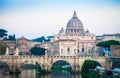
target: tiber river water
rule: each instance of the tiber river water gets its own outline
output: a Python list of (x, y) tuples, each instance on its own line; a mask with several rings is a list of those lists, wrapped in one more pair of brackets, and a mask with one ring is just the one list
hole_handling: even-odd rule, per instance
[(41, 74), (41, 73), (36, 71), (36, 69), (29, 69), (31, 68), (27, 69), (22, 69), (22, 70), (21, 74), (17, 75), (10, 75), (4, 72), (8, 69), (4, 68), (0, 68), (0, 78), (82, 78), (81, 75), (82, 74), (72, 74), (68, 71), (56, 71), (58, 70), (54, 71), (56, 70), (53, 71), (49, 74)]

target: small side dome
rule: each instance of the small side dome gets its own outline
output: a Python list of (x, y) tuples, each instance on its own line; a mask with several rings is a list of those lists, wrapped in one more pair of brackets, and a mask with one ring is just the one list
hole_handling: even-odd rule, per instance
[(73, 17), (68, 21), (67, 26), (67, 27), (78, 26), (82, 26), (83, 28), (83, 26), (82, 22), (78, 19), (76, 12), (74, 11)]
[(89, 35), (91, 34), (89, 30), (87, 29), (85, 32), (86, 37), (87, 36), (91, 36)]
[(61, 31), (60, 29), (58, 35), (61, 36), (65, 36), (65, 33), (64, 28), (61, 28)]

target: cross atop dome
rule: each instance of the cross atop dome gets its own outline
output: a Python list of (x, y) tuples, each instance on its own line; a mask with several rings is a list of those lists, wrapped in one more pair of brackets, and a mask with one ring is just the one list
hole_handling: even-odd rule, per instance
[(77, 17), (76, 11), (74, 9), (74, 12), (73, 17)]

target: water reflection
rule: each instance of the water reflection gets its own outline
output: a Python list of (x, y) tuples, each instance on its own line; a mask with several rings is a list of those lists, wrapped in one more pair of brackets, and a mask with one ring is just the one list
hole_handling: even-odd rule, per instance
[(36, 70), (34, 69), (22, 69), (22, 71), (20, 75), (21, 78), (36, 78)]
[(17, 75), (10, 75), (7, 73), (6, 73), (8, 70), (8, 68), (0, 68), (0, 78), (112, 78), (114, 78), (109, 76), (103, 77), (98, 76), (94, 73), (88, 74), (83, 75), (83, 77), (81, 77), (81, 74), (73, 74), (68, 71), (63, 71), (53, 70), (51, 73), (47, 74), (41, 74), (38, 69), (29, 69), (31, 68), (27, 69), (29, 68), (25, 69), (27, 68), (22, 69), (22, 70), (21, 74)]
[(80, 74), (72, 74), (68, 71), (59, 71), (55, 70), (53, 71), (49, 74), (42, 74), (35, 69), (22, 69), (22, 71), (20, 75), (10, 75), (6, 73), (2, 72), (7, 69), (3, 68), (0, 68), (0, 78), (82, 78)]

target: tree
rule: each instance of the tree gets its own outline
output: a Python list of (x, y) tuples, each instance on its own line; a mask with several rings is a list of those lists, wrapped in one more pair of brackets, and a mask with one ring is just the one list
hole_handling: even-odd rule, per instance
[(107, 41), (103, 41), (98, 43), (97, 46), (101, 47), (108, 48), (110, 49), (110, 45), (120, 45), (120, 42), (115, 40), (109, 40)]
[(46, 42), (50, 42), (53, 37), (54, 39), (54, 36), (47, 36)]
[(7, 46), (6, 43), (2, 42), (0, 42), (0, 55), (5, 55), (6, 50)]
[(120, 45), (120, 42), (115, 40), (110, 40), (106, 41), (103, 41), (98, 43), (97, 46), (104, 47), (110, 47), (110, 45)]
[(54, 36), (47, 36), (48, 39), (50, 39), (54, 38)]
[(7, 34), (7, 31), (3, 29), (0, 29), (0, 37), (4, 38), (2, 37), (7, 36), (6, 32)]
[(15, 35), (15, 33), (13, 36), (11, 35), (8, 36), (8, 40), (16, 40)]
[(33, 40), (33, 41), (40, 42), (45, 42), (46, 40), (44, 36), (34, 39)]
[(31, 48), (30, 52), (32, 53), (30, 54), (37, 55), (45, 55), (45, 49), (43, 48), (38, 47), (34, 46), (36, 47)]
[(82, 78), (98, 78), (99, 74), (94, 72), (89, 72), (89, 69), (93, 69), (97, 67), (95, 66), (101, 66), (97, 61), (91, 60), (87, 59), (89, 60), (85, 60), (82, 67), (81, 71), (82, 73), (81, 72)]
[(82, 73), (89, 73), (89, 69), (93, 69), (97, 66), (96, 65), (95, 61), (89, 60), (85, 60), (83, 64), (82, 69), (81, 68)]
[(33, 41), (40, 42), (48, 42), (53, 38), (55, 37), (53, 36), (47, 36), (47, 38), (43, 36), (40, 37), (35, 39), (33, 39)]

